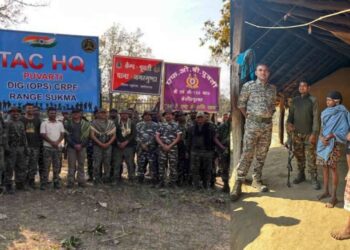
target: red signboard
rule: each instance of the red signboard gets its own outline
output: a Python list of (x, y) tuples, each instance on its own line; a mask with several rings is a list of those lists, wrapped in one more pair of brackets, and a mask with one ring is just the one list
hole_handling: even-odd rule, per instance
[(111, 91), (116, 92), (124, 92), (140, 94), (153, 95), (159, 95), (160, 91), (162, 68), (163, 60), (152, 59), (138, 58), (123, 56), (114, 56), (113, 58)]

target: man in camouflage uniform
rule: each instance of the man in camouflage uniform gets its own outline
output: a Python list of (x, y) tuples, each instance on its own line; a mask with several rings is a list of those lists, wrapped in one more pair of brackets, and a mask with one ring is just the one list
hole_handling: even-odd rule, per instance
[(218, 141), (216, 137), (216, 132), (213, 124), (209, 123), (206, 116), (203, 112), (198, 112), (196, 121), (195, 125), (188, 129), (187, 138), (187, 143), (188, 149), (191, 153), (191, 169), (193, 186), (196, 188), (208, 188), (210, 183), (212, 179), (212, 172), (213, 156), (215, 148), (215, 143), (221, 148), (225, 148)]
[(293, 147), (293, 152), (298, 164), (298, 175), (293, 181), (294, 184), (298, 184), (305, 181), (305, 164), (307, 158), (307, 163), (312, 185), (315, 190), (320, 190), (320, 184), (317, 179), (316, 152), (316, 147), (317, 136), (319, 132), (319, 119), (318, 104), (316, 98), (309, 94), (310, 87), (306, 81), (300, 81), (299, 86), (299, 90), (300, 96), (293, 98), (289, 111), (287, 122), (287, 129), (289, 133), (292, 133)]
[(179, 142), (178, 143), (178, 178), (177, 182), (180, 186), (185, 183), (189, 181), (190, 170), (189, 169), (188, 154), (186, 144), (187, 129), (188, 129), (186, 122), (185, 114), (181, 111), (178, 111), (175, 116), (176, 122), (178, 123), (180, 131), (181, 131), (181, 138)]
[(129, 181), (133, 181), (135, 174), (135, 162), (134, 162), (136, 146), (136, 126), (130, 117), (129, 119), (130, 112), (129, 110), (125, 110), (120, 113), (120, 120), (117, 126), (116, 133), (116, 138), (115, 142), (116, 146), (116, 150), (113, 154), (113, 163), (114, 173), (113, 182), (120, 181), (122, 171), (121, 167), (124, 159), (126, 163), (128, 172), (128, 177)]
[(28, 154), (26, 158), (27, 178), (29, 188), (36, 189), (35, 182), (35, 177), (37, 173), (38, 168), (38, 164), (40, 149), (42, 143), (40, 133), (40, 128), (41, 122), (39, 118), (34, 115), (34, 106), (31, 104), (26, 104), (25, 109), (26, 113), (21, 119), (25, 127), (26, 136), (28, 144)]
[(187, 128), (189, 128), (195, 125), (196, 123), (196, 116), (197, 112), (193, 110), (189, 113), (190, 119), (187, 120)]
[(137, 148), (137, 158), (138, 170), (137, 172), (138, 176), (138, 180), (141, 184), (144, 180), (144, 175), (146, 171), (146, 167), (148, 163), (151, 174), (152, 182), (154, 185), (158, 179), (158, 174), (157, 176), (158, 171), (156, 168), (155, 161), (157, 144), (155, 139), (155, 135), (158, 129), (158, 124), (152, 121), (152, 117), (150, 112), (145, 111), (142, 117), (143, 121), (138, 123), (136, 126), (137, 136), (136, 134)]
[[(94, 142), (93, 152), (93, 156), (94, 162), (93, 161), (94, 171), (94, 184), (97, 185), (101, 183), (101, 177), (102, 175), (102, 179), (105, 183), (110, 182), (110, 175), (111, 161), (112, 147), (111, 145), (114, 141), (116, 137), (116, 128), (114, 122), (108, 119), (106, 109), (100, 108), (96, 115), (96, 119), (91, 122), (90, 133), (91, 138)], [(103, 163), (103, 173), (101, 174), (101, 166)]]
[[(215, 187), (216, 179), (217, 174), (216, 161), (218, 158), (218, 152), (214, 150), (213, 149), (212, 162), (211, 176), (210, 183), (210, 187), (213, 188)], [(206, 112), (204, 112), (205, 118), (205, 122), (208, 123), (212, 130), (216, 133), (217, 129), (217, 125), (213, 122), (214, 115), (211, 116), (210, 113)], [(217, 139), (215, 136), (215, 140), (217, 140)]]
[(174, 120), (173, 112), (171, 110), (167, 110), (162, 114), (165, 118), (164, 122), (160, 123), (158, 130), (156, 133), (156, 140), (159, 145), (159, 177), (160, 181), (158, 187), (164, 187), (165, 182), (166, 178), (166, 172), (168, 165), (169, 161), (169, 172), (170, 176), (169, 185), (170, 187), (174, 187), (176, 183), (177, 179), (178, 149), (177, 144), (181, 138), (181, 132), (179, 129), (178, 125)]
[(230, 144), (231, 122), (231, 117), (229, 116), (224, 123), (220, 125), (217, 130), (217, 137), (218, 139), (225, 148), (223, 151), (220, 147), (218, 147), (219, 157), (219, 167), (221, 175), (222, 180), (224, 184), (223, 189), (222, 191), (228, 193), (229, 191), (229, 183), (228, 185), (229, 178), (230, 156)]
[(246, 176), (255, 156), (255, 162), (253, 170), (253, 180), (252, 187), (253, 187), (262, 192), (267, 192), (268, 190), (267, 186), (262, 183), (262, 169), (270, 146), (272, 133), (272, 117), (275, 111), (276, 93), (276, 88), (268, 83), (268, 80), (270, 73), (267, 65), (259, 64), (256, 69), (255, 73), (257, 77), (257, 80), (248, 82), (243, 85), (238, 102), (238, 107), (246, 119), (244, 136), (243, 141), (243, 151), (238, 165), (236, 168), (237, 172), (236, 181), (231, 194), (231, 200), (235, 201), (241, 196), (241, 186), (246, 177)]
[[(114, 108), (112, 108), (109, 112), (109, 120), (112, 120), (117, 128), (120, 120), (120, 117), (118, 113), (118, 110)], [(113, 160), (113, 156), (116, 155), (117, 149), (118, 151), (118, 146), (116, 140), (115, 140), (112, 145), (112, 153), (111, 166), (111, 170), (110, 175), (111, 179), (113, 179), (114, 173)], [(121, 174), (122, 173), (119, 173), (119, 177)], [(122, 170), (122, 166), (120, 169)]]
[(16, 107), (12, 107), (9, 112), (10, 112), (10, 119), (5, 126), (6, 130), (7, 144), (5, 147), (7, 152), (7, 164), (5, 170), (5, 180), (4, 180), (7, 193), (13, 194), (13, 188), (12, 186), (13, 182), (12, 178), (15, 171), (15, 181), (17, 190), (24, 190), (27, 174), (25, 162), (27, 150), (27, 143), (24, 124), (20, 119), (20, 110)]
[(67, 149), (68, 166), (67, 187), (71, 189), (74, 185), (76, 173), (77, 173), (77, 179), (79, 187), (85, 187), (85, 174), (84, 165), (86, 157), (86, 148), (88, 144), (90, 133), (90, 126), (89, 122), (82, 119), (82, 114), (80, 109), (73, 109), (71, 115), (71, 119), (67, 120), (65, 124), (66, 135)]
[[(92, 182), (93, 180), (93, 175), (94, 171), (93, 164), (93, 153), (94, 141), (89, 136), (88, 144), (86, 148), (87, 162), (87, 166), (88, 182)], [(97, 113), (96, 109), (93, 113), (92, 120), (96, 119)], [(91, 122), (90, 123), (91, 125)]]

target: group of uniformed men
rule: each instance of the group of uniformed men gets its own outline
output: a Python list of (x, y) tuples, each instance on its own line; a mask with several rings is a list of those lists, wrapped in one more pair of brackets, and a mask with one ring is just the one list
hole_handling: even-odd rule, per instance
[[(253, 164), (253, 176), (252, 187), (261, 192), (268, 192), (268, 187), (262, 180), (262, 171), (271, 142), (273, 122), (272, 118), (275, 111), (276, 99), (276, 87), (268, 83), (270, 71), (267, 65), (263, 64), (258, 64), (255, 73), (257, 79), (244, 84), (241, 91), (238, 102), (238, 107), (245, 118), (245, 122), (242, 155), (236, 168), (235, 183), (232, 188), (230, 196), (232, 201), (237, 201), (240, 197), (242, 193), (242, 184), (245, 183), (249, 168)], [(315, 147), (319, 130), (319, 120), (318, 105), (316, 99), (309, 94), (310, 88), (309, 83), (304, 80), (299, 80), (299, 95), (293, 98), (290, 107), (287, 122), (287, 130), (292, 141), (294, 155), (296, 158), (298, 166), (298, 174), (292, 183), (297, 184), (306, 181), (305, 169), (307, 165), (310, 176), (312, 187), (316, 190), (320, 189), (317, 172)]]
[[(188, 121), (184, 112), (174, 112), (170, 110), (165, 110), (161, 117), (156, 113), (145, 111), (141, 120), (130, 110), (124, 110), (118, 113), (115, 109), (110, 110), (109, 116), (106, 110), (101, 108), (96, 110), (91, 121), (85, 118), (81, 110), (77, 109), (72, 110), (70, 114), (63, 114), (63, 120), (58, 120), (56, 108), (47, 108), (47, 118), (41, 121), (39, 108), (31, 104), (27, 104), (23, 115), (18, 107), (12, 107), (8, 112), (8, 117), (0, 120), (0, 176), (6, 193), (13, 194), (15, 190), (36, 189), (35, 177), (38, 171), (40, 179), (40, 190), (48, 189), (50, 168), (52, 165), (53, 173), (52, 181), (54, 189), (60, 189), (62, 184), (60, 176), (63, 158), (67, 158), (68, 167), (67, 188), (71, 188), (77, 184), (81, 187), (86, 187), (85, 168), (86, 159), (89, 177), (87, 181), (92, 181), (96, 185), (108, 183), (112, 185), (117, 185), (122, 181), (123, 161), (127, 165), (128, 181), (142, 183), (147, 180), (156, 187), (191, 185), (197, 189), (206, 189), (215, 184), (216, 165), (219, 165), (223, 183), (223, 191), (228, 192), (229, 154), (230, 120), (226, 114), (223, 123), (217, 128), (209, 119), (209, 114), (201, 112), (191, 112)], [(135, 154), (137, 159), (135, 165)]]

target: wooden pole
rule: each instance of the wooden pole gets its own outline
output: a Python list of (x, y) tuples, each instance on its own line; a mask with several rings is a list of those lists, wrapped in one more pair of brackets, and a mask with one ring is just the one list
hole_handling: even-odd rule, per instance
[(279, 135), (280, 143), (283, 144), (284, 142), (284, 127), (285, 109), (285, 99), (283, 93), (281, 96), (280, 94), (279, 110), (280, 108), (279, 121)]
[(237, 104), (240, 91), (239, 65), (235, 62), (238, 54), (242, 51), (243, 37), (244, 8), (244, 1), (240, 0), (231, 0), (231, 32), (232, 40), (231, 38), (232, 46), (231, 56), (232, 60), (231, 70), (230, 85), (231, 104), (232, 124), (231, 122), (232, 130), (231, 136), (230, 173), (230, 187), (232, 188), (234, 184), (235, 180), (235, 174), (234, 170), (238, 163), (241, 155), (242, 141), (242, 115), (240, 111), (237, 107)]

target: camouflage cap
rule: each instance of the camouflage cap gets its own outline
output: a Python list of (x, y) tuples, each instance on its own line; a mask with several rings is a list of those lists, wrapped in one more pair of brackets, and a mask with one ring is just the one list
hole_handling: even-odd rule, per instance
[[(77, 108), (76, 108), (71, 111), (72, 115), (74, 113), (78, 113), (82, 112), (81, 109)], [(63, 113), (63, 112), (62, 111), (62, 113)]]
[(188, 115), (182, 111), (176, 111), (175, 114), (176, 117), (184, 116)]
[(200, 117), (205, 117), (205, 113), (201, 111), (197, 112), (196, 116), (197, 118)]
[(168, 113), (172, 114), (173, 116), (174, 112), (173, 113), (172, 109), (168, 108), (166, 109), (165, 109), (162, 115), (163, 116), (164, 116)]

